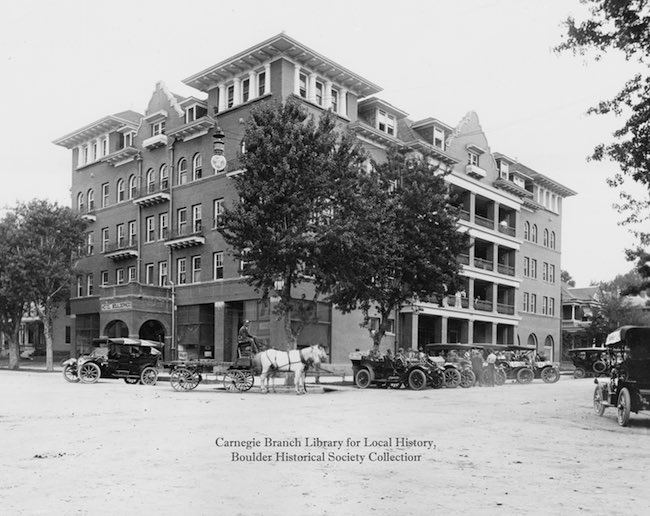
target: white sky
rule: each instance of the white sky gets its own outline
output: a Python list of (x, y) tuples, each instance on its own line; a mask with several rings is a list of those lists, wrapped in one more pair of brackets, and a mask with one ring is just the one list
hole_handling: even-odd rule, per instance
[(578, 192), (564, 203), (562, 268), (568, 270), (581, 287), (592, 281), (607, 280), (632, 268), (622, 251), (634, 243), (627, 231), (616, 224), (621, 217), (611, 208), (618, 195), (604, 181), (617, 170), (613, 164), (587, 163), (586, 159), (595, 145), (608, 139), (622, 121), (585, 115), (587, 108), (616, 94), (635, 68), (613, 54), (600, 62), (550, 51), (564, 33), (560, 23), (571, 13), (578, 15), (585, 12), (578, 0), (464, 0), (340, 1), (316, 2), (289, 0), (278, 2), (251, 0), (245, 2), (144, 0), (80, 1), (22, 0), (4, 8), (0, 21), (1, 166), (0, 207), (39, 197), (69, 205), (71, 152), (50, 142), (104, 116), (128, 109), (143, 113), (158, 79), (179, 95), (200, 94), (180, 83), (186, 77), (285, 30), (291, 37), (384, 88), (378, 96), (405, 111), (415, 120), (432, 115), (453, 126), (470, 110), (476, 110), (493, 152), (500, 151)]

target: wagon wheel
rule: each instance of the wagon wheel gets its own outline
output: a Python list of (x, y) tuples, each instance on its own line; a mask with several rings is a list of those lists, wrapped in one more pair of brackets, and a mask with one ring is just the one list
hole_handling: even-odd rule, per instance
[(98, 365), (92, 362), (88, 362), (80, 366), (78, 370), (78, 376), (82, 383), (96, 383), (99, 379), (101, 375), (101, 371)]
[(517, 373), (516, 377), (516, 381), (521, 384), (527, 384), (532, 382), (534, 378), (534, 373), (531, 369), (527, 368), (521, 368)]
[(189, 391), (195, 389), (200, 382), (200, 376), (196, 371), (192, 371), (184, 367), (180, 367), (173, 370), (170, 376), (170, 382), (173, 389), (177, 391)]
[(603, 402), (602, 390), (600, 384), (595, 387), (593, 398), (593, 404), (595, 413), (599, 416), (602, 416), (606, 408)]
[(581, 379), (585, 377), (586, 375), (586, 373), (585, 369), (581, 367), (577, 367), (574, 372), (573, 375), (575, 379)]
[(236, 391), (243, 392), (250, 390), (254, 383), (254, 377), (251, 371), (247, 370), (229, 370), (225, 372), (224, 381), (224, 386), (227, 391), (232, 392)]
[(459, 386), (461, 381), (461, 375), (458, 370), (452, 367), (444, 370), (444, 379), (445, 387), (451, 388), (455, 388)]
[(463, 388), (468, 388), (473, 386), (475, 382), (476, 378), (475, 374), (472, 370), (466, 369), (461, 372), (461, 377), (460, 386)]
[(507, 379), (507, 375), (505, 370), (498, 368), (495, 372), (494, 377), (495, 385), (500, 386), (505, 384)]
[(542, 369), (541, 376), (542, 380), (546, 383), (556, 383), (560, 378), (559, 371), (554, 367), (550, 366)]
[(131, 385), (136, 384), (140, 381), (139, 378), (135, 378), (128, 377), (124, 378), (124, 382)]
[(593, 363), (592, 367), (593, 371), (598, 374), (602, 374), (606, 370), (607, 366), (602, 360), (599, 360)]
[(79, 382), (79, 375), (78, 377), (76, 366), (75, 366), (69, 364), (64, 366), (63, 371), (63, 376), (66, 381), (73, 383)]
[(142, 371), (140, 377), (140, 382), (144, 385), (150, 385), (152, 386), (156, 384), (158, 376), (158, 373), (156, 369), (150, 366), (146, 366)]
[(617, 408), (617, 417), (619, 425), (624, 427), (628, 425), (630, 417), (631, 405), (631, 398), (629, 390), (626, 388), (622, 388), (619, 394)]
[(408, 385), (410, 389), (417, 390), (421, 390), (426, 386), (427, 382), (426, 374), (420, 369), (414, 369), (409, 372), (408, 377)]
[(358, 370), (355, 376), (355, 383), (360, 389), (364, 389), (368, 387), (372, 381), (372, 376), (370, 370), (366, 369), (367, 368), (363, 368)]

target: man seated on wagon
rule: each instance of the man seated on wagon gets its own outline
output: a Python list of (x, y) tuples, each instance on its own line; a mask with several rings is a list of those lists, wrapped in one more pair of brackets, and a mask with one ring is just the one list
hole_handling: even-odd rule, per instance
[(242, 354), (249, 353), (251, 356), (261, 351), (260, 347), (256, 341), (256, 337), (249, 332), (250, 322), (249, 320), (246, 320), (244, 324), (240, 329), (238, 335), (238, 346)]

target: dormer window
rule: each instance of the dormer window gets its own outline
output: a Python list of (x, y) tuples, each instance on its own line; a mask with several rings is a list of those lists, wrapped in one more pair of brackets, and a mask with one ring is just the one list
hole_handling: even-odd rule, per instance
[(131, 131), (121, 135), (121, 143), (122, 143), (121, 147), (122, 149), (133, 146), (133, 144), (135, 132)]
[(393, 136), (395, 135), (395, 117), (383, 110), (378, 110), (378, 123), (377, 128), (381, 131)]
[(151, 124), (151, 136), (155, 136), (166, 133), (165, 132), (165, 120), (161, 120), (159, 121)]
[(478, 167), (479, 165), (479, 159), (480, 155), (477, 153), (472, 151), (468, 151), (468, 164), (471, 165)]
[(185, 109), (184, 122), (187, 124), (195, 121), (205, 116), (207, 112), (206, 108), (197, 104), (195, 104)]
[(433, 131), (433, 145), (443, 150), (445, 150), (445, 135), (444, 131), (434, 126)]
[(499, 168), (500, 178), (508, 180), (510, 176), (509, 171), (509, 164), (506, 162), (500, 159), (499, 164)]

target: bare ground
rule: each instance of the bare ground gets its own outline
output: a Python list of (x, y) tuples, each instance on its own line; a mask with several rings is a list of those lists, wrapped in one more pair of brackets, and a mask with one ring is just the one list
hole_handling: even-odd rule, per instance
[[(650, 418), (647, 414), (633, 415), (630, 428), (620, 428), (611, 407), (602, 418), (595, 415), (591, 405), (593, 382), (563, 378), (556, 384), (506, 385), (502, 387), (423, 391), (341, 388), (324, 393), (316, 388), (303, 397), (288, 391), (264, 395), (255, 387), (247, 393), (228, 393), (211, 384), (202, 384), (193, 392), (177, 393), (164, 381), (153, 387), (131, 386), (117, 380), (102, 380), (96, 385), (69, 384), (59, 374), (0, 370), (0, 501), (2, 514), (152, 514), (156, 513), (249, 515), (300, 514), (337, 515), (359, 514), (430, 515), (450, 511), (456, 514), (646, 514), (650, 506), (648, 457)], [(216, 446), (217, 440), (259, 440), (262, 445), (255, 448)], [(258, 452), (273, 457), (270, 462), (232, 461), (233, 452), (248, 455)], [(393, 440), (397, 437), (433, 442), (433, 447), (405, 447)], [(308, 448), (307, 438), (342, 442), (343, 447)], [(333, 460), (303, 462), (289, 461), (288, 456), (322, 455)], [(265, 438), (297, 442), (297, 447), (264, 446)], [(412, 461), (378, 461), (386, 452), (394, 457), (421, 457)], [(363, 448), (364, 438), (379, 444)], [(286, 452), (285, 460), (277, 460), (277, 452)], [(360, 446), (350, 446), (349, 440), (361, 441)]]

